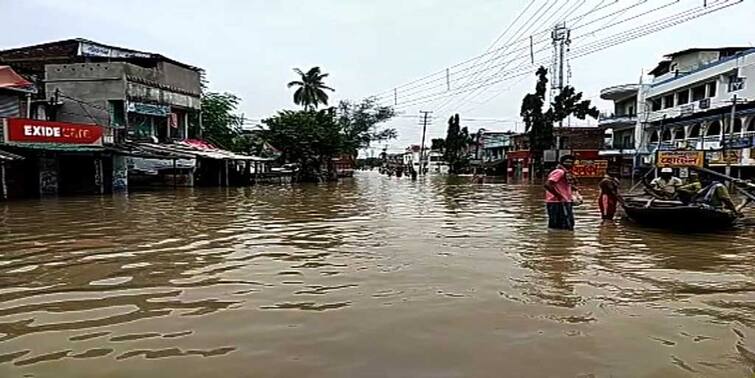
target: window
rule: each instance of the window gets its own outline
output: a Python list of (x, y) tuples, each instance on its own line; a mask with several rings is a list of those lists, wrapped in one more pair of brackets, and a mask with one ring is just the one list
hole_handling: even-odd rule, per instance
[(650, 137), (650, 143), (657, 143), (659, 140), (659, 136), (658, 132), (653, 132)]
[(629, 105), (627, 108), (627, 115), (632, 116), (636, 115), (635, 114), (634, 106), (633, 105)]
[(734, 124), (734, 128), (733, 132), (736, 133), (741, 133), (742, 131), (742, 123), (741, 119), (736, 118)]
[(122, 100), (109, 100), (108, 104), (110, 119), (110, 126), (125, 126), (125, 117), (124, 104)]
[(719, 121), (715, 121), (709, 125), (706, 131), (706, 137), (720, 136), (721, 134), (721, 125)]
[(667, 129), (663, 132), (662, 137), (662, 141), (671, 141), (672, 139), (672, 134), (670, 129)]
[(712, 81), (707, 84), (708, 89), (707, 96), (708, 98), (716, 97), (717, 83), (716, 81)]
[(663, 97), (663, 109), (675, 107), (674, 106), (674, 94), (670, 94)]
[(677, 104), (679, 105), (683, 105), (688, 103), (689, 101), (689, 93), (688, 89), (683, 91), (677, 92)]
[(652, 111), (657, 111), (661, 110), (662, 106), (661, 105), (661, 98), (654, 98), (652, 99), (651, 100), (651, 105)]
[(684, 129), (683, 127), (679, 127), (675, 129), (674, 134), (674, 139), (675, 141), (684, 140), (685, 138), (685, 134)]
[(727, 85), (728, 92), (732, 92), (737, 91), (744, 89), (744, 78), (739, 77), (737, 73), (736, 73), (729, 75), (727, 79), (728, 83), (728, 87)]
[(694, 125), (689, 128), (688, 137), (691, 138), (696, 138), (700, 137), (701, 133), (701, 125), (699, 124), (695, 124), (697, 125)]
[(705, 85), (699, 85), (701, 86), (694, 87), (692, 90), (692, 101), (698, 101), (704, 99), (706, 96), (706, 89)]

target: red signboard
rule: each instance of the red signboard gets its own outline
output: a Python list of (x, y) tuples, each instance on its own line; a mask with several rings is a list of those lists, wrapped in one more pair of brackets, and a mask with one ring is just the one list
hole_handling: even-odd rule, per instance
[(15, 118), (10, 118), (5, 121), (4, 137), (6, 143), (50, 143), (76, 145), (101, 146), (103, 137), (103, 129), (101, 126), (93, 125), (46, 121)]
[(606, 174), (608, 166), (608, 160), (579, 160), (576, 161), (572, 170), (573, 174), (578, 177), (587, 178), (601, 178)]

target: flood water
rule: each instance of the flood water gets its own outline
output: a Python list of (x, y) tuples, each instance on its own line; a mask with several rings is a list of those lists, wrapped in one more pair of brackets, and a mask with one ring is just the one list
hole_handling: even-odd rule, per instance
[(463, 178), (432, 177), (416, 182), (365, 172), (338, 184), (171, 191), (116, 196), (50, 199), (0, 204), (0, 377), (572, 377), (576, 376), (621, 377), (751, 377), (755, 366), (755, 226), (719, 234), (683, 235), (640, 228), (624, 221), (601, 226), (593, 191), (586, 191), (587, 203), (577, 209), (577, 229), (574, 233), (546, 231), (542, 189), (536, 186), (496, 183), (472, 184)]

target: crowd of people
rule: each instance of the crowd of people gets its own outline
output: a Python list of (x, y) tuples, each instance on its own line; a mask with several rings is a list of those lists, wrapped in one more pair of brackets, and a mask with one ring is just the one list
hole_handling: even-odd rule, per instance
[[(736, 215), (741, 216), (740, 210), (734, 203), (727, 186), (720, 182), (710, 175), (701, 175), (691, 169), (686, 182), (674, 175), (674, 170), (669, 167), (665, 167), (660, 170), (659, 176), (646, 185), (646, 192), (657, 200), (677, 201), (684, 205), (692, 205), (730, 211)], [(558, 166), (550, 172), (544, 184), (546, 208), (549, 221), (548, 227), (552, 229), (573, 230), (575, 226), (573, 207), (583, 202), (579, 192), (577, 179), (572, 172), (575, 160), (574, 156), (566, 155), (561, 158)], [(609, 222), (614, 219), (618, 205), (625, 201), (620, 192), (620, 184), (619, 179), (607, 174), (599, 183), (600, 194), (598, 199), (598, 203), (602, 219)]]

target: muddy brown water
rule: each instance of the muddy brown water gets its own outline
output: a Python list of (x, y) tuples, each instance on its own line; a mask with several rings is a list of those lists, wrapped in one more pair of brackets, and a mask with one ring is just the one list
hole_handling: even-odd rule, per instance
[(126, 197), (83, 197), (0, 203), (0, 377), (572, 377), (576, 376), (619, 377), (752, 377), (755, 359), (755, 226), (717, 234), (685, 235), (641, 228), (625, 221), (602, 225), (595, 205), (595, 192), (587, 189), (587, 202), (577, 210), (578, 229), (573, 233), (547, 231), (540, 187), (498, 183), (472, 184), (465, 178), (395, 179), (368, 172), (338, 184), (174, 191), (133, 194)]

